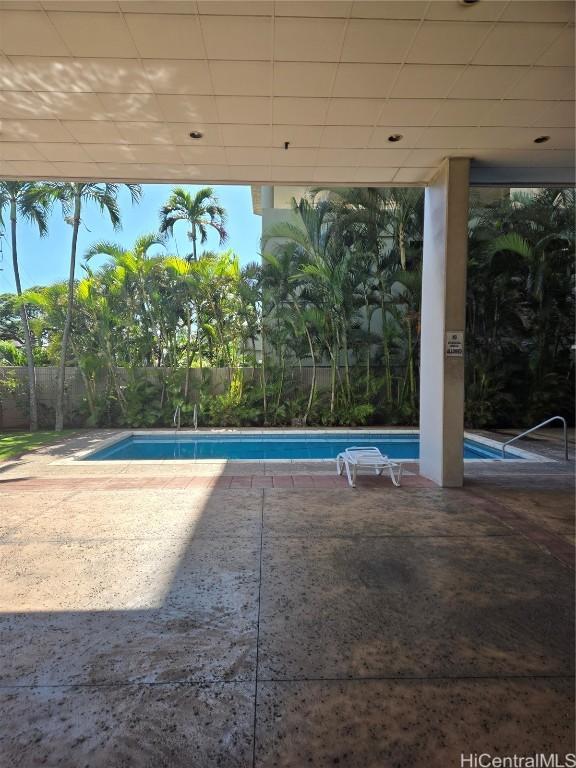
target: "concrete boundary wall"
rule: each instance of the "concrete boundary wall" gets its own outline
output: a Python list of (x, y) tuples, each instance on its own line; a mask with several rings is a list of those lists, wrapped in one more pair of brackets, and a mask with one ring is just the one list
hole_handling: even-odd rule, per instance
[[(28, 426), (27, 407), (28, 372), (26, 367), (17, 367), (0, 367), (0, 429), (23, 429)], [(82, 423), (82, 415), (85, 411), (84, 403), (86, 395), (85, 387), (80, 371), (77, 367), (66, 367), (65, 421), (69, 425), (78, 425)], [(57, 367), (43, 367), (36, 368), (36, 378), (40, 420), (51, 428), (56, 395)], [(127, 383), (129, 376), (134, 375), (138, 378), (161, 384), (167, 377), (169, 370), (164, 368), (150, 367), (132, 370), (116, 368), (116, 375), (121, 382)], [(285, 380), (287, 386), (300, 388), (303, 393), (308, 391), (311, 382), (312, 368), (298, 366), (287, 368)], [(216, 395), (226, 391), (229, 378), (229, 370), (225, 368), (204, 369), (204, 377), (210, 381), (210, 392)], [(330, 388), (330, 367), (317, 367), (317, 391)], [(190, 371), (191, 402), (197, 395), (201, 373), (200, 369), (195, 368)], [(260, 369), (242, 368), (242, 372), (247, 382), (262, 375)], [(18, 382), (17, 390), (11, 393), (5, 384), (8, 379)], [(107, 386), (104, 378), (98, 385), (97, 390), (103, 392)]]

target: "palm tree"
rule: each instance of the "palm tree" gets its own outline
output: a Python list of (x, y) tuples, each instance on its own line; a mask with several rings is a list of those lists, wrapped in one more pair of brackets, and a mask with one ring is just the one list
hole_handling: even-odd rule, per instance
[[(66, 222), (72, 225), (72, 237), (68, 283), (66, 318), (63, 329), (61, 355), (57, 379), (57, 388), (55, 410), (55, 430), (63, 430), (64, 414), (65, 372), (68, 346), (73, 310), (77, 242), (83, 204), (96, 203), (102, 213), (107, 212), (114, 229), (120, 229), (120, 214), (117, 197), (121, 185), (107, 183), (83, 182), (58, 182), (51, 185), (52, 196), (61, 202)], [(142, 188), (137, 184), (126, 184), (134, 204), (140, 201)]]
[(201, 245), (207, 241), (209, 228), (215, 229), (219, 236), (219, 245), (223, 245), (226, 241), (228, 236), (226, 229), (226, 211), (219, 203), (212, 187), (201, 188), (194, 196), (179, 186), (173, 190), (167, 202), (160, 210), (160, 234), (168, 233), (172, 236), (174, 225), (179, 221), (186, 221), (190, 227), (188, 236), (192, 243), (193, 250), (191, 259), (197, 262), (197, 240), (199, 235)]
[(365, 332), (361, 321), (358, 328), (366, 349), (366, 385), (365, 394), (368, 399), (371, 385), (371, 346), (378, 341), (378, 337), (373, 335), (371, 329), (373, 316), (378, 308), (375, 298), (377, 291), (377, 281), (374, 274), (373, 254), (360, 251), (354, 263), (355, 273), (353, 278), (354, 286), (354, 296), (364, 315), (363, 320), (366, 325)]
[(395, 306), (393, 314), (399, 327), (403, 329), (403, 347), (405, 355), (405, 377), (399, 399), (399, 405), (403, 404), (406, 390), (407, 392), (412, 415), (415, 415), (417, 391), (416, 380), (416, 357), (420, 342), (420, 324), (422, 281), (422, 274), (421, 269), (415, 269), (411, 271), (397, 271), (394, 278), (393, 293)]
[(362, 249), (375, 255), (385, 251), (391, 266), (399, 267), (403, 270), (407, 269), (410, 256), (418, 255), (421, 251), (423, 232), (423, 190), (419, 188), (335, 188), (319, 189), (312, 190), (315, 196), (328, 196), (337, 212), (336, 223), (344, 239), (349, 238), (357, 248), (360, 244)]
[[(88, 297), (88, 287), (95, 279), (91, 276), (80, 282), (75, 298), (75, 318), (78, 322), (75, 326), (75, 332), (70, 339), (70, 347), (84, 385), (91, 423), (96, 424), (96, 389), (95, 374), (99, 368), (105, 344), (104, 340), (109, 329), (102, 320), (103, 315), (102, 308), (105, 303), (105, 298), (101, 296), (95, 298), (92, 291)], [(45, 335), (49, 341), (48, 355), (51, 349), (61, 345), (61, 332), (65, 320), (67, 296), (67, 283), (63, 281), (43, 287), (34, 288), (24, 292), (23, 297), (27, 304), (35, 308), (37, 315), (33, 322), (38, 336)], [(89, 298), (95, 300), (90, 303)]]
[(150, 257), (148, 250), (157, 245), (165, 246), (163, 240), (154, 232), (137, 238), (131, 249), (127, 249), (116, 243), (101, 241), (92, 244), (85, 253), (84, 259), (87, 264), (92, 258), (104, 256), (110, 258), (106, 265), (112, 272), (107, 278), (107, 284), (115, 283), (116, 288), (115, 292), (120, 295), (126, 309), (132, 312), (126, 331), (131, 335), (131, 341), (128, 345), (128, 352), (136, 352), (135, 365), (142, 365), (149, 361), (142, 352), (149, 349), (157, 337), (156, 326), (158, 326), (161, 340), (167, 343), (166, 334), (161, 315), (150, 295), (150, 286), (159, 271), (160, 257)]
[(417, 267), (421, 257), (423, 233), (423, 190), (416, 188), (330, 188), (312, 190), (316, 196), (328, 197), (335, 209), (335, 225), (338, 235), (345, 243), (349, 242), (356, 252), (365, 252), (368, 258), (372, 257), (376, 286), (375, 297), (379, 297), (383, 357), (385, 369), (385, 381), (386, 397), (389, 402), (392, 398), (392, 363), (391, 354), (395, 325), (392, 321), (394, 299), (392, 288), (395, 279), (394, 275), (399, 269), (405, 272)]
[(298, 268), (297, 275), (303, 294), (317, 310), (324, 313), (327, 321), (324, 340), (331, 362), (331, 388), (330, 413), (333, 418), (336, 401), (336, 381), (341, 349), (344, 365), (345, 386), (344, 391), (345, 400), (350, 401), (351, 387), (349, 368), (348, 322), (352, 313), (353, 286), (350, 281), (352, 254), (338, 235), (338, 229), (335, 224), (333, 207), (330, 201), (321, 201), (314, 205), (304, 199), (298, 203), (293, 199), (293, 209), (297, 223), (284, 222), (276, 224), (263, 237), (263, 249), (271, 245), (272, 250), (286, 248), (285, 241), (291, 243)]
[(241, 271), (238, 257), (229, 250), (220, 254), (204, 252), (196, 264), (197, 292), (199, 301), (203, 302), (209, 310), (213, 324), (214, 336), (217, 341), (217, 351), (221, 361), (228, 367), (230, 376), (236, 364), (239, 351), (238, 342), (240, 335), (238, 310), (239, 306), (238, 286), (241, 279)]
[[(88, 276), (76, 285), (74, 308), (74, 332), (70, 337), (70, 346), (85, 384), (87, 398), (93, 421), (96, 414), (96, 383), (94, 374), (101, 370), (105, 371), (115, 394), (123, 418), (127, 418), (128, 404), (122, 381), (118, 374), (118, 368), (127, 367), (131, 373), (140, 366), (150, 362), (156, 344), (165, 342), (166, 336), (157, 300), (152, 296), (153, 286), (161, 272), (162, 256), (151, 256), (147, 253), (152, 246), (164, 244), (155, 233), (138, 237), (130, 250), (118, 244), (105, 241), (93, 243), (85, 253), (83, 268)], [(107, 256), (109, 260), (93, 273), (88, 265), (91, 258)], [(75, 338), (78, 332), (81, 338), (81, 345)]]
[(255, 262), (251, 262), (241, 267), (241, 278), (238, 284), (238, 288), (240, 300), (240, 320), (246, 344), (251, 343), (252, 353), (252, 363), (256, 364), (256, 341), (261, 332), (261, 297), (262, 275), (262, 266)]
[[(190, 386), (190, 370), (192, 362), (192, 341), (193, 311), (197, 290), (197, 276), (195, 270), (196, 265), (184, 259), (172, 256), (164, 259), (164, 266), (176, 281), (173, 297), (177, 302), (178, 308), (182, 312), (184, 325), (186, 330), (185, 345), (185, 376), (182, 406), (187, 406)], [(198, 348), (200, 347), (199, 340), (200, 323), (197, 321), (197, 334)], [(201, 352), (199, 348), (200, 359), (201, 361)]]
[[(2, 213), (4, 207), (9, 208), (9, 215), (11, 226), (11, 243), (14, 276), (18, 298), (22, 296), (22, 290), (17, 249), (17, 218), (18, 214), (24, 219), (31, 223), (35, 224), (41, 237), (47, 236), (47, 217), (49, 206), (49, 202), (43, 186), (34, 182), (2, 181), (0, 185), (0, 226), (3, 226)], [(22, 325), (28, 372), (29, 387), (30, 431), (36, 431), (38, 427), (38, 414), (34, 359), (28, 311), (25, 301), (19, 301), (19, 312)]]

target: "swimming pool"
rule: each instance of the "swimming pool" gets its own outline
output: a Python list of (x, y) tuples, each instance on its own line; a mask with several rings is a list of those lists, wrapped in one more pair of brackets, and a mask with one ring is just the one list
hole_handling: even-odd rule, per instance
[[(340, 431), (333, 432), (213, 433), (208, 432), (141, 434), (133, 433), (106, 445), (82, 458), (89, 461), (110, 460), (243, 460), (251, 461), (272, 460), (334, 460), (338, 453), (352, 446), (375, 446), (392, 459), (417, 460), (419, 456), (419, 432), (384, 432)], [(464, 443), (464, 459), (469, 460), (503, 460), (496, 443), (466, 437)], [(508, 453), (505, 460), (517, 460), (523, 458), (521, 451)]]

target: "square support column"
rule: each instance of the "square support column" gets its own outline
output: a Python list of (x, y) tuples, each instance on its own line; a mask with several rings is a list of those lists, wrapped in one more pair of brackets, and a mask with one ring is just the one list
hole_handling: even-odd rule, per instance
[(263, 212), (266, 209), (270, 209), (274, 208), (274, 186), (267, 185), (263, 185), (261, 188), (261, 208)]
[(463, 483), (464, 474), (463, 451), (464, 423), (464, 361), (462, 340), (465, 328), (466, 302), (466, 282), (468, 239), (469, 158), (447, 158), (425, 192), (424, 235), (421, 324), (420, 402), (420, 473), (443, 487), (460, 487)]

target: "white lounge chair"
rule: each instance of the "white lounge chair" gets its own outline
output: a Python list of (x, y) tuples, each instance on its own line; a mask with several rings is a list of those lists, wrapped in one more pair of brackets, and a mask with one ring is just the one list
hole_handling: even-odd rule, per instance
[(342, 475), (345, 469), (350, 487), (356, 487), (356, 483), (357, 469), (364, 468), (374, 469), (377, 475), (381, 475), (384, 470), (388, 468), (392, 482), (395, 486), (399, 487), (401, 483), (402, 465), (391, 461), (387, 456), (383, 455), (377, 447), (350, 447), (338, 455), (336, 459), (338, 475)]

